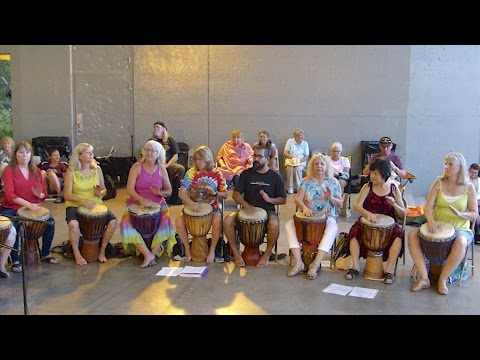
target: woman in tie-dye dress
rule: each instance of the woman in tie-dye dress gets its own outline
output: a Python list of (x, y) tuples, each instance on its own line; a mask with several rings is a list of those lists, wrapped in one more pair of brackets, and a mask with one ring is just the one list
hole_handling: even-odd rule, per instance
[[(143, 268), (156, 264), (155, 260), (155, 256), (161, 256), (164, 251), (170, 256), (172, 252), (173, 247), (176, 242), (174, 230), (172, 226), (168, 205), (166, 203), (165, 198), (169, 196), (172, 191), (165, 165), (165, 151), (159, 143), (153, 140), (149, 140), (142, 149), (141, 153), (142, 157), (140, 161), (133, 164), (130, 170), (127, 183), (127, 193), (129, 197), (127, 200), (127, 205), (122, 218), (121, 227), (122, 241), (127, 252), (135, 251), (137, 254), (142, 253), (145, 261), (139, 266)], [(148, 208), (160, 205), (160, 222), (149, 249), (141, 235), (132, 224), (129, 209), (133, 204), (138, 204), (145, 208)]]

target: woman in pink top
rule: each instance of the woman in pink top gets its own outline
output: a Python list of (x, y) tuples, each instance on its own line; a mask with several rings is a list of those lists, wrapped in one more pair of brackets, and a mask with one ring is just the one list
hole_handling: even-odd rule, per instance
[[(141, 152), (142, 156), (140, 161), (133, 164), (130, 170), (127, 182), (127, 193), (129, 197), (122, 219), (121, 226), (122, 241), (127, 252), (132, 251), (143, 254), (144, 260), (140, 267), (143, 268), (156, 264), (155, 259), (155, 255), (160, 255), (165, 251), (170, 257), (173, 247), (176, 242), (175, 235), (172, 225), (168, 206), (166, 203), (165, 198), (171, 194), (172, 190), (167, 171), (165, 167), (165, 150), (156, 140), (148, 140)], [(151, 243), (151, 248), (149, 249), (142, 236), (135, 228), (132, 224), (129, 210), (134, 203), (147, 208), (160, 204), (160, 222)]]

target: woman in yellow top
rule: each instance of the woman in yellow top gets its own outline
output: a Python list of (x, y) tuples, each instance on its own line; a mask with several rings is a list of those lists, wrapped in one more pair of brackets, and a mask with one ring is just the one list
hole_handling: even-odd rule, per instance
[[(455, 229), (455, 237), (452, 247), (439, 276), (437, 290), (439, 294), (448, 295), (448, 290), (446, 284), (448, 276), (458, 266), (465, 255), (466, 249), (473, 239), (473, 234), (470, 228), (470, 222), (475, 222), (478, 215), (478, 207), (475, 189), (468, 179), (465, 159), (462, 154), (453, 152), (445, 155), (444, 166), (444, 174), (433, 182), (429, 191), (424, 209), (429, 231), (433, 233), (437, 232), (437, 221), (449, 222)], [(419, 230), (409, 232), (408, 241), (409, 250), (419, 275), (419, 279), (410, 288), (414, 292), (430, 287), (424, 254), (420, 245)]]
[[(69, 162), (69, 167), (65, 175), (64, 187), (64, 191), (66, 211), (66, 219), (69, 231), (69, 239), (71, 243), (75, 260), (78, 265), (86, 265), (87, 261), (83, 257), (79, 250), (79, 240), (80, 234), (78, 218), (78, 207), (83, 206), (92, 210), (97, 203), (102, 203), (101, 197), (106, 194), (103, 173), (100, 167), (94, 158), (93, 147), (87, 143), (80, 143), (75, 148)], [(107, 225), (102, 238), (98, 260), (104, 264), (107, 260), (105, 254), (105, 250), (108, 243), (112, 237), (115, 230), (117, 220), (115, 216), (108, 210), (107, 219)]]

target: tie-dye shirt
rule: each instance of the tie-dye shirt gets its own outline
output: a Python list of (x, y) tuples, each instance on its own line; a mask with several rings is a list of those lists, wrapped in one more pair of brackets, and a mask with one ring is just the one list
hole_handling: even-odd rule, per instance
[[(210, 186), (217, 192), (224, 192), (227, 190), (225, 177), (223, 175), (219, 170), (203, 171), (197, 171), (195, 167), (188, 170), (184, 177), (182, 181), (182, 185), (186, 188), (188, 194), (190, 194), (189, 190), (194, 188), (202, 183)], [(215, 198), (209, 202), (214, 207), (218, 207), (219, 203), (217, 197), (213, 197)]]

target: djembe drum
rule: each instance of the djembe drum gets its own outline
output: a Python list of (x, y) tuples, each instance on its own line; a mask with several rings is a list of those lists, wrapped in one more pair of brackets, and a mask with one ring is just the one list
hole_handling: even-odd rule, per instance
[(386, 215), (378, 214), (379, 222), (377, 223), (371, 223), (367, 218), (363, 217), (360, 218), (361, 230), (363, 242), (368, 250), (366, 263), (364, 271), (364, 278), (372, 280), (383, 280), (384, 276), (383, 261), (383, 252), (389, 243), (395, 226), (395, 220), (391, 217)]
[(129, 209), (129, 213), (132, 225), (141, 235), (147, 247), (151, 250), (151, 246), (153, 238), (158, 229), (160, 223), (161, 217), (161, 206), (157, 204), (153, 204), (152, 206), (146, 207), (137, 204), (133, 204)]
[[(4, 216), (0, 216), (0, 244), (4, 245), (8, 237), (10, 230), (12, 226), (12, 223), (10, 219)], [(1, 251), (2, 247), (0, 247)]]
[(34, 265), (38, 264), (39, 260), (38, 251), (38, 240), (44, 233), (48, 224), (47, 220), (51, 218), (50, 211), (46, 208), (39, 206), (39, 210), (33, 212), (29, 209), (25, 207), (20, 208), (17, 212), (19, 216), (32, 220), (22, 220), (25, 226), (26, 232), (26, 256), (25, 260), (27, 265)]
[(209, 250), (206, 236), (212, 224), (213, 212), (213, 208), (211, 205), (204, 203), (199, 203), (200, 207), (198, 212), (194, 212), (187, 204), (182, 211), (187, 229), (192, 236), (191, 252), (192, 260), (195, 261), (205, 261), (208, 255), (208, 250)]
[(258, 262), (261, 256), (259, 247), (263, 242), (264, 237), (267, 230), (267, 226), (268, 214), (263, 208), (255, 207), (253, 213), (247, 214), (245, 210), (241, 209), (238, 213), (236, 218), (237, 222), (238, 235), (241, 242), (244, 246), (244, 250), (242, 254), (242, 257), (246, 265), (251, 265), (255, 266)]
[(325, 230), (327, 219), (326, 215), (318, 212), (311, 216), (305, 216), (302, 211), (297, 211), (294, 215), (293, 219), (294, 219), (295, 228), (297, 237), (302, 246), (301, 250), (302, 252), (302, 260), (307, 268), (314, 260), (317, 254), (319, 244), (323, 236)]
[(421, 226), (419, 231), (420, 243), (422, 249), (429, 261), (429, 278), (433, 281), (437, 281), (443, 267), (444, 263), (450, 252), (455, 238), (455, 229), (450, 223), (439, 221), (437, 221), (437, 232), (433, 233), (429, 232), (427, 223), (425, 223)]
[(108, 208), (104, 205), (98, 203), (91, 209), (81, 206), (78, 209), (78, 215), (79, 227), (82, 237), (82, 242), (81, 253), (87, 262), (94, 262), (98, 260), (100, 248), (100, 242), (107, 224)]

